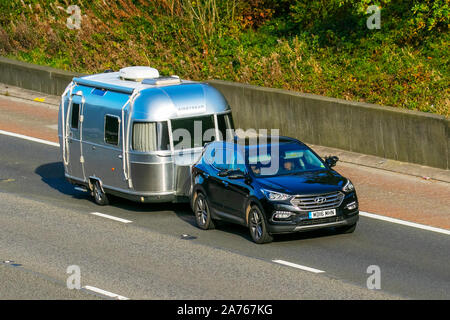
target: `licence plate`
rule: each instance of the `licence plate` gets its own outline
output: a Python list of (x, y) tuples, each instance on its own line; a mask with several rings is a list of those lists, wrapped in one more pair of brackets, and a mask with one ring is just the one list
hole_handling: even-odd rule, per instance
[(325, 210), (309, 212), (309, 218), (312, 219), (322, 218), (334, 216), (336, 215), (336, 209), (328, 209), (330, 210)]

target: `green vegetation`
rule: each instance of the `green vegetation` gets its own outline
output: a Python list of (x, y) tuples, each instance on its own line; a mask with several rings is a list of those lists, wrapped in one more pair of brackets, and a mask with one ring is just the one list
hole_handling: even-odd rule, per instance
[[(293, 90), (441, 114), (450, 116), (449, 49), (450, 0), (444, 0), (316, 0), (110, 0), (58, 0), (5, 0), (0, 3), (0, 55), (73, 71), (91, 73), (133, 65), (149, 65), (159, 69), (162, 74), (176, 74), (193, 80), (220, 79)], [(70, 15), (65, 11), (70, 4), (79, 5), (82, 13), (81, 30), (67, 28), (66, 21)], [(369, 30), (366, 25), (368, 5), (381, 6), (381, 29)]]

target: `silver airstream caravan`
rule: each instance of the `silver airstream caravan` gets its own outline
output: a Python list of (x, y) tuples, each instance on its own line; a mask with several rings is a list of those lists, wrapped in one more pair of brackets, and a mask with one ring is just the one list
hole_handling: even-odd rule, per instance
[(222, 94), (208, 84), (183, 80), (175, 76), (161, 77), (156, 69), (145, 67), (129, 67), (116, 72), (107, 72), (73, 79), (62, 96), (59, 111), (59, 124), (58, 132), (66, 179), (73, 184), (82, 186), (90, 191), (99, 205), (108, 203), (107, 193), (141, 202), (176, 202), (188, 200), (191, 187), (190, 167), (201, 155), (204, 144), (210, 141), (224, 139), (227, 129), (233, 129), (233, 124), (230, 107)]

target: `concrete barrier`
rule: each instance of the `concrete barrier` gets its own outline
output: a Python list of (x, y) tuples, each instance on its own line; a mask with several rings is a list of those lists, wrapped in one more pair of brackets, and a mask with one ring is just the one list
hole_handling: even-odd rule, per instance
[[(274, 128), (280, 129), (280, 134), (297, 138), (307, 143), (337, 148), (370, 155), (444, 169), (450, 169), (449, 157), (450, 143), (450, 121), (442, 116), (396, 108), (349, 101), (277, 89), (267, 88), (216, 80), (206, 81), (223, 93), (232, 107), (234, 120), (237, 128), (269, 129)], [(55, 95), (60, 95), (73, 77), (83, 75), (53, 68), (40, 66), (0, 57), (0, 82), (11, 85)]]
[(450, 129), (450, 121), (442, 116), (403, 109), (349, 101), (277, 89), (266, 88), (223, 81), (213, 80), (208, 82), (223, 93), (232, 107), (236, 128), (279, 128), (281, 134), (297, 138), (308, 143), (325, 146), (407, 162), (445, 169), (449, 169)]
[(74, 76), (82, 76), (82, 74), (70, 72), (49, 67), (40, 66), (28, 63), (0, 57), (0, 82), (6, 84), (53, 95), (61, 95)]

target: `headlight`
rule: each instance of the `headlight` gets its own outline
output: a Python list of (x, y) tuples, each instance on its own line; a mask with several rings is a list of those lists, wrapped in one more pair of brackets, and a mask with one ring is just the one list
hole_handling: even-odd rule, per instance
[(262, 189), (262, 191), (268, 200), (273, 201), (284, 201), (289, 199), (293, 196), (290, 195), (272, 191), (268, 190)]
[(345, 192), (350, 192), (354, 190), (355, 189), (353, 184), (352, 184), (350, 180), (347, 180), (347, 182), (344, 186), (342, 190)]

